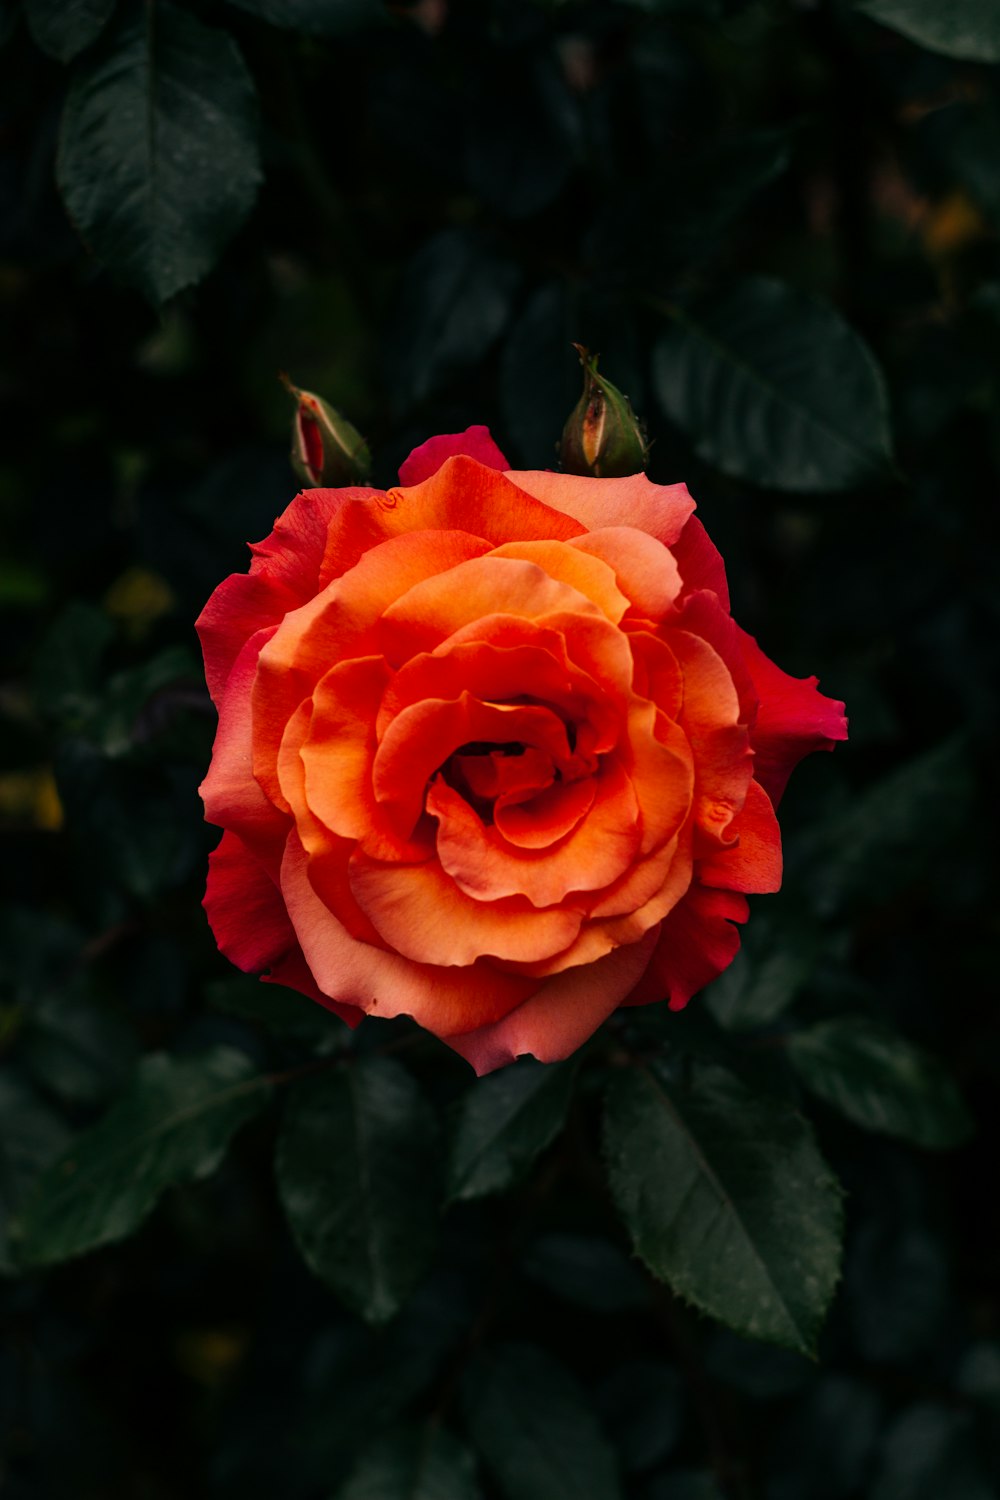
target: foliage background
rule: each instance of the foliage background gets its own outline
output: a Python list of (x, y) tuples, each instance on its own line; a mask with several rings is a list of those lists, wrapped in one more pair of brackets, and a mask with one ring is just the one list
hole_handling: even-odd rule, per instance
[[(4, 842), (0, 1025), (0, 1491), (16, 1500), (208, 1497), (650, 1500), (991, 1500), (1000, 1486), (1000, 1323), (994, 905), (1000, 327), (1000, 20), (977, 0), (678, 0), (380, 4), (375, 0), (25, 0), (0, 2), (0, 295), (2, 322), (0, 813)], [(572, 340), (588, 343), (649, 423), (654, 479), (687, 481), (728, 563), (735, 613), (777, 660), (849, 703), (851, 744), (801, 767), (783, 806), (789, 870), (781, 896), (756, 899), (743, 957), (679, 1019), (654, 1010), (611, 1023), (573, 1069), (514, 1069), (501, 1096), (405, 1023), (366, 1024), (354, 1039), (298, 997), (236, 978), (216, 953), (198, 904), (210, 845), (196, 795), (213, 734), (190, 622), (294, 493), (279, 367), (343, 408), (371, 440), (380, 484), (427, 434), (485, 421), (517, 464), (544, 467), (579, 386)], [(754, 1313), (740, 1281), (754, 1255), (818, 1323), (826, 1297), (787, 1261), (815, 1232), (829, 1263), (838, 1237), (812, 1136), (846, 1191), (844, 1269), (813, 1360), (745, 1337)], [(730, 1177), (718, 1239), (661, 1200), (642, 1224), (633, 1203), (690, 1139), (642, 1108), (643, 1089), (667, 1090), (714, 1139)], [(630, 1257), (629, 1227), (673, 1285), (738, 1330), (698, 1314)], [(740, 1237), (741, 1214), (756, 1223), (753, 1255)]]

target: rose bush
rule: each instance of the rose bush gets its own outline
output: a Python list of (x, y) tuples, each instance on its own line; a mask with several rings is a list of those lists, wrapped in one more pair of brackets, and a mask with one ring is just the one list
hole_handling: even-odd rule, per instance
[(203, 795), (208, 819), (226, 831), (211, 861), (205, 906), (220, 949), (241, 969), (305, 992), (353, 1025), (364, 1015), (409, 1015), (486, 1073), (524, 1053), (555, 1061), (576, 1049), (616, 1007), (665, 999), (676, 1009), (732, 961), (750, 893), (776, 891), (782, 875), (776, 807), (792, 766), (806, 753), (845, 738), (844, 708), (776, 667), (731, 618), (724, 567), (684, 485), (658, 486), (642, 475), (604, 480), (547, 472), (512, 473), (484, 427), (428, 441), (403, 464), (399, 489), (306, 490), (293, 501), (254, 553), (249, 573), (229, 576), (214, 593), (197, 623), (220, 723)]

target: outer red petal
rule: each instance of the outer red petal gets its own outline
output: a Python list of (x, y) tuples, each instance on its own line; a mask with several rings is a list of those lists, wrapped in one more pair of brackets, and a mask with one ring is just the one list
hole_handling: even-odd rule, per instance
[(775, 813), (766, 793), (757, 781), (753, 780), (749, 785), (745, 803), (730, 825), (730, 831), (737, 835), (737, 842), (733, 847), (721, 850), (698, 863), (697, 879), (706, 886), (745, 893), (773, 893), (781, 888), (782, 858), (780, 832)]
[(227, 831), (210, 857), (208, 879), (203, 905), (220, 951), (241, 970), (300, 991), (319, 1002), (355, 1027), (364, 1014), (358, 1008), (333, 1001), (318, 989), (307, 966), (279, 890), (260, 863), (236, 835)]
[(691, 997), (730, 965), (740, 946), (739, 932), (733, 924), (745, 922), (749, 914), (748, 902), (743, 895), (729, 891), (710, 889), (695, 883), (663, 921), (657, 946), (645, 975), (624, 1003), (628, 1005), (646, 1004), (668, 998), (670, 1009), (681, 1010)]
[(511, 466), (494, 441), (487, 426), (474, 424), (461, 433), (439, 435), (430, 438), (413, 450), (400, 467), (399, 474), (400, 483), (404, 485), (416, 484), (434, 475), (447, 458), (458, 455), (468, 456), (490, 468), (502, 471), (508, 470)]
[(685, 593), (703, 589), (713, 591), (726, 611), (730, 609), (730, 600), (724, 564), (721, 555), (709, 538), (700, 520), (692, 515), (685, 525), (677, 540), (671, 548), (683, 582)]
[(214, 591), (196, 623), (203, 649), (208, 686), (214, 701), (218, 703), (230, 671), (246, 640), (263, 627), (277, 625), (287, 612), (300, 606), (317, 592), (329, 525), (345, 502), (374, 496), (375, 490), (355, 489), (301, 491), (277, 520), (267, 540), (250, 546), (253, 556), (249, 573), (229, 575)]
[(808, 753), (819, 750), (832, 750), (835, 743), (847, 739), (847, 721), (844, 715), (844, 705), (817, 692), (818, 678), (799, 679), (789, 676), (766, 656), (752, 636), (738, 629), (745, 661), (760, 701), (756, 722), (752, 731), (752, 745), (755, 753), (754, 774), (776, 807), (783, 793), (792, 769)]

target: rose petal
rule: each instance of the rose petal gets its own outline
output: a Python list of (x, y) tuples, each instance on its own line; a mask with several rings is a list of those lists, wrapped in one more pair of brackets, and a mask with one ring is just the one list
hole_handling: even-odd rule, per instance
[(776, 808), (783, 793), (792, 769), (805, 755), (818, 750), (832, 750), (836, 742), (847, 739), (847, 725), (843, 703), (826, 697), (817, 691), (818, 678), (797, 679), (786, 674), (765, 655), (754, 638), (737, 627), (745, 661), (761, 704), (752, 733), (752, 743), (755, 754), (754, 773)]
[(249, 573), (229, 575), (213, 593), (196, 622), (204, 653), (207, 683), (217, 705), (233, 664), (248, 639), (264, 627), (277, 625), (288, 611), (298, 608), (316, 593), (329, 525), (338, 511), (352, 500), (371, 497), (377, 492), (365, 489), (308, 490), (298, 494), (278, 519), (269, 538), (250, 547), (253, 555)]
[(443, 869), (466, 894), (483, 902), (521, 895), (539, 909), (567, 900), (571, 892), (599, 890), (618, 878), (630, 865), (640, 842), (637, 801), (630, 781), (622, 768), (613, 762), (603, 767), (600, 776), (556, 790), (590, 798), (568, 833), (544, 846), (513, 848), (498, 827), (487, 827), (463, 798), (439, 778), (428, 793), (427, 809), (439, 822), (436, 850)]
[(659, 940), (645, 976), (635, 990), (624, 1003), (628, 1005), (646, 1004), (667, 998), (672, 1010), (683, 1009), (691, 997), (729, 966), (740, 946), (739, 931), (733, 924), (745, 922), (750, 912), (745, 896), (725, 890), (711, 890), (695, 883), (664, 921), (660, 930)]
[(707, 886), (747, 893), (772, 893), (780, 890), (782, 875), (782, 855), (780, 831), (775, 813), (767, 794), (756, 780), (751, 780), (744, 805), (734, 818), (729, 830), (738, 837), (735, 845), (716, 852), (698, 863), (698, 881)]
[(658, 929), (651, 930), (641, 942), (613, 952), (583, 968), (570, 969), (545, 981), (528, 999), (498, 1022), (443, 1039), (470, 1063), (480, 1077), (525, 1055), (531, 1055), (546, 1063), (560, 1061), (575, 1052), (613, 1012), (641, 978), (656, 942)]
[(281, 873), (281, 887), (288, 913), (309, 968), (322, 992), (340, 1003), (354, 1004), (368, 1013), (383, 1016), (410, 1015), (420, 1025), (440, 1037), (498, 1020), (536, 989), (536, 982), (480, 962), (460, 970), (413, 963), (396, 953), (382, 950), (352, 936), (314, 890), (309, 878), (309, 861), (294, 831), (290, 834)]
[(509, 464), (495, 443), (487, 426), (474, 424), (461, 433), (433, 436), (413, 450), (400, 466), (399, 477), (401, 485), (410, 486), (432, 477), (449, 457), (464, 455), (492, 469), (502, 471), (509, 469)]
[(466, 966), (483, 957), (499, 957), (522, 962), (543, 959), (568, 948), (579, 932), (583, 914), (567, 907), (535, 910), (524, 897), (512, 897), (485, 903), (462, 892), (434, 858), (419, 866), (376, 862), (357, 849), (351, 859), (349, 880), (356, 900), (390, 949), (416, 962), (446, 966)]
[(730, 609), (730, 599), (725, 569), (721, 555), (709, 538), (700, 520), (693, 515), (686, 523), (671, 549), (683, 582), (684, 593), (700, 590), (709, 590), (715, 593), (726, 612)]
[(699, 830), (709, 847), (732, 843), (730, 825), (737, 811), (742, 807), (753, 771), (749, 732), (739, 721), (740, 705), (730, 672), (716, 651), (703, 639), (682, 630), (670, 630), (667, 640), (681, 667), (684, 679), (684, 698), (680, 721), (691, 745), (695, 770), (695, 812)]
[(219, 719), (209, 770), (199, 790), (204, 803), (206, 820), (236, 833), (277, 876), (288, 830), (288, 820), (264, 794), (252, 773), (253, 741), (253, 719), (250, 698), (261, 648), (273, 636), (273, 626), (256, 633), (244, 646), (231, 670), (220, 704)]
[(641, 617), (655, 620), (663, 616), (673, 604), (681, 589), (681, 579), (676, 562), (670, 551), (644, 531), (632, 527), (612, 526), (590, 532), (570, 542), (569, 547), (591, 554), (605, 562), (614, 572), (618, 587), (627, 598), (630, 610)]
[(509, 477), (518, 488), (557, 511), (574, 518), (590, 533), (611, 527), (633, 527), (669, 546), (676, 542), (695, 506), (685, 484), (662, 486), (651, 482), (644, 473), (618, 478), (602, 479), (540, 471), (512, 471)]
[(376, 652), (378, 623), (387, 605), (411, 585), (452, 564), (482, 554), (485, 543), (463, 533), (450, 532), (399, 538), (382, 543), (364, 556), (354, 569), (334, 582), (309, 603), (288, 615), (261, 653), (253, 693), (253, 772), (267, 796), (282, 810), (288, 811), (277, 780), (276, 757), (285, 725), (301, 701), (311, 695), (317, 682), (335, 662)]

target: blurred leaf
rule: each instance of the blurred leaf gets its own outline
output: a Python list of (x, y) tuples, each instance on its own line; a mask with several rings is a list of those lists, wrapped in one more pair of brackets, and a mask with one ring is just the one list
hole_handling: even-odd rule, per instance
[(33, 684), (38, 704), (43, 713), (58, 720), (73, 722), (81, 720), (93, 709), (99, 688), (99, 674), (104, 655), (114, 635), (114, 625), (102, 611), (81, 601), (73, 601), (60, 613), (41, 639), (33, 660)]
[(955, 737), (909, 761), (871, 786), (862, 796), (855, 798), (847, 814), (838, 813), (801, 840), (800, 855), (817, 910), (826, 917), (857, 900), (870, 906), (875, 891), (883, 902), (901, 884), (910, 883), (932, 859), (943, 841), (958, 835), (966, 821), (972, 789), (968, 752), (963, 737)]
[(16, 1248), (19, 1261), (28, 1266), (49, 1265), (126, 1237), (149, 1215), (164, 1190), (173, 1183), (202, 1179), (217, 1168), (236, 1129), (263, 1107), (271, 1090), (267, 1079), (257, 1074), (247, 1056), (231, 1048), (218, 1047), (195, 1056), (173, 1058), (161, 1053), (144, 1058), (128, 1091), (110, 1109), (101, 1121), (78, 1137), (69, 1152), (51, 1166), (37, 1182), (17, 1219)]
[(324, 1037), (341, 1024), (324, 1007), (297, 991), (246, 976), (211, 981), (205, 988), (206, 1000), (215, 1009), (244, 1021), (261, 1025), (277, 1035), (312, 1040)]
[(906, 1205), (896, 1200), (891, 1189), (885, 1192), (878, 1216), (869, 1216), (856, 1230), (850, 1243), (845, 1272), (847, 1300), (854, 1340), (863, 1360), (906, 1366), (940, 1348), (950, 1312), (949, 1268), (945, 1246), (923, 1223), (906, 1214)]
[(995, 1414), (1000, 1415), (1000, 1341), (979, 1340), (971, 1345), (961, 1360), (956, 1379), (957, 1389), (965, 1396), (982, 1405)]
[(705, 991), (705, 1002), (716, 1021), (727, 1030), (737, 1032), (753, 1030), (773, 1023), (788, 1009), (812, 973), (822, 952), (822, 944), (814, 926), (808, 922), (777, 924), (761, 913), (749, 931), (733, 962)]
[(31, 1184), (68, 1146), (72, 1136), (71, 1129), (11, 1069), (0, 1069), (0, 1274), (11, 1274), (15, 1269), (15, 1261), (8, 1242), (9, 1226)]
[(84, 940), (82, 930), (49, 912), (21, 903), (9, 903), (0, 909), (0, 952), (4, 955), (0, 971), (0, 1000), (19, 1007), (35, 1001), (53, 985), (65, 983), (78, 963)]
[(463, 1380), (464, 1403), (469, 1430), (506, 1500), (619, 1500), (621, 1493), (612, 1452), (595, 1416), (573, 1377), (549, 1355), (532, 1346), (509, 1342), (478, 1353), (468, 1365)]
[(117, 0), (22, 0), (29, 30), (36, 44), (44, 51), (61, 62), (67, 62), (95, 41), (110, 18)]
[(523, 1257), (522, 1268), (526, 1274), (549, 1289), (553, 1294), (570, 1302), (597, 1312), (620, 1313), (645, 1307), (648, 1302), (647, 1286), (637, 1265), (610, 1241), (591, 1235), (551, 1232), (534, 1239)]
[(662, 1361), (645, 1358), (620, 1366), (600, 1385), (598, 1404), (606, 1428), (621, 1458), (626, 1473), (642, 1472), (661, 1462), (677, 1443), (683, 1431), (683, 1385), (678, 1371)]
[(996, 1500), (997, 1491), (986, 1479), (975, 1451), (970, 1414), (925, 1401), (910, 1408), (897, 1418), (886, 1438), (878, 1477), (870, 1492), (871, 1500)]
[(849, 1496), (868, 1492), (869, 1474), (882, 1422), (882, 1402), (876, 1390), (863, 1382), (841, 1375), (824, 1375), (797, 1401), (775, 1433), (766, 1500), (798, 1500), (805, 1494), (812, 1500), (848, 1500)]
[(580, 127), (576, 102), (558, 68), (547, 58), (527, 52), (517, 54), (518, 108), (508, 109), (512, 58), (502, 53), (491, 73), (477, 76), (463, 126), (464, 154), (470, 186), (483, 201), (512, 218), (523, 218), (540, 212), (562, 188), (572, 168)]
[(1000, 61), (1000, 11), (992, 0), (904, 0), (856, 0), (860, 11), (930, 50), (952, 57), (987, 63)]
[(339, 1322), (320, 1336), (313, 1367), (307, 1373), (307, 1386), (312, 1393), (301, 1426), (301, 1439), (315, 1454), (320, 1471), (342, 1470), (345, 1456), (356, 1453), (360, 1439), (367, 1441), (398, 1418), (406, 1405), (425, 1391), (467, 1332), (479, 1306), (471, 1290), (461, 1278), (452, 1272), (432, 1272), (388, 1327), (374, 1331), (353, 1319)]
[(83, 986), (75, 985), (47, 995), (29, 1007), (19, 1045), (19, 1055), (37, 1082), (64, 1100), (84, 1104), (102, 1103), (124, 1086), (135, 1065), (138, 1047), (133, 1032), (119, 1017), (90, 998)]
[(938, 1060), (887, 1027), (864, 1016), (842, 1015), (790, 1035), (787, 1039), (788, 1054), (798, 1074), (812, 1092), (864, 1129), (880, 1132), (927, 1148), (949, 1148), (969, 1138), (973, 1126), (956, 1084)]
[(139, 289), (157, 306), (206, 275), (252, 206), (260, 179), (257, 142), (257, 104), (253, 84), (236, 44), (225, 32), (205, 26), (189, 13), (161, 2), (119, 26), (106, 46), (74, 78), (65, 107), (57, 169), (59, 187), (70, 216), (90, 248), (111, 271)]
[(279, 1192), (295, 1239), (308, 1266), (351, 1308), (373, 1324), (384, 1323), (396, 1313), (426, 1271), (436, 1243), (438, 1207), (437, 1130), (432, 1111), (413, 1078), (393, 1059), (368, 1056), (293, 1085), (278, 1143), (276, 1162)]
[(276, 26), (310, 35), (337, 38), (366, 26), (384, 25), (388, 21), (387, 6), (380, 0), (230, 0), (230, 3)]
[(809, 1382), (813, 1368), (803, 1356), (784, 1349), (752, 1342), (718, 1326), (705, 1349), (705, 1368), (712, 1379), (726, 1385), (759, 1403), (784, 1400), (802, 1389)]
[(59, 795), (65, 808), (83, 896), (98, 902), (121, 889), (140, 901), (151, 901), (167, 886), (183, 877), (201, 848), (200, 829), (185, 815), (195, 788), (182, 783), (174, 768), (164, 769), (108, 760), (101, 752), (79, 739), (63, 744), (57, 755), (55, 766)]
[(724, 1495), (712, 1474), (707, 1470), (684, 1469), (656, 1478), (644, 1493), (643, 1500), (724, 1500)]
[(19, 10), (17, 0), (0, 0), (0, 46), (6, 43), (14, 31), (17, 22)]
[(686, 1088), (672, 1084), (659, 1064), (618, 1074), (610, 1086), (605, 1117), (605, 1147), (613, 1195), (640, 1255), (654, 1273), (682, 1297), (744, 1335), (811, 1353), (838, 1276), (841, 1228), (840, 1193), (836, 1182), (822, 1160), (806, 1122), (785, 1104), (752, 1094), (735, 1077), (717, 1066), (696, 1066)]
[(462, 370), (482, 359), (500, 334), (508, 318), (520, 277), (517, 267), (494, 251), (486, 240), (472, 232), (450, 228), (432, 237), (417, 251), (404, 272), (396, 319), (389, 337), (388, 374), (398, 407), (405, 408), (432, 395)]
[(529, 467), (552, 467), (555, 463), (559, 433), (578, 397), (580, 384), (578, 362), (571, 345), (580, 332), (575, 322), (571, 295), (564, 282), (552, 281), (535, 291), (514, 321), (503, 346), (500, 371), (500, 389), (505, 431), (513, 440), (520, 460)]
[(476, 1198), (503, 1191), (524, 1176), (540, 1152), (552, 1142), (565, 1120), (571, 1095), (574, 1072), (572, 1065), (541, 1064), (532, 1059), (523, 1059), (473, 1084), (463, 1098), (452, 1141), (448, 1172), (448, 1193), (451, 1200)]
[(137, 722), (142, 711), (156, 694), (181, 680), (190, 679), (200, 683), (201, 674), (190, 651), (185, 646), (171, 646), (136, 667), (116, 674), (109, 680), (91, 731), (109, 756), (121, 755), (131, 748), (136, 740), (148, 737), (149, 728), (144, 734)]
[[(640, 277), (647, 286), (657, 286), (694, 261), (702, 269), (706, 261), (731, 247), (731, 226), (756, 198), (788, 169), (791, 161), (790, 133), (786, 128), (743, 131), (736, 139), (713, 140), (678, 157), (673, 134), (658, 155), (653, 179), (631, 180), (603, 200), (599, 218), (589, 238), (588, 247), (604, 272), (617, 279)], [(665, 79), (659, 75), (652, 90), (658, 112), (662, 112)], [(622, 223), (629, 223), (631, 232), (623, 235)]]
[(725, 472), (763, 486), (811, 492), (836, 491), (888, 476), (892, 460), (887, 398), (880, 371), (863, 340), (831, 307), (768, 278), (754, 277), (738, 282), (717, 304), (695, 312), (672, 309), (674, 324), (659, 337), (654, 356), (654, 377), (664, 412), (689, 436), (699, 456)]
[(336, 1500), (479, 1500), (481, 1493), (476, 1479), (474, 1458), (465, 1446), (446, 1429), (429, 1424), (422, 1428), (406, 1428), (380, 1438), (363, 1452), (349, 1479), (337, 1492)]

